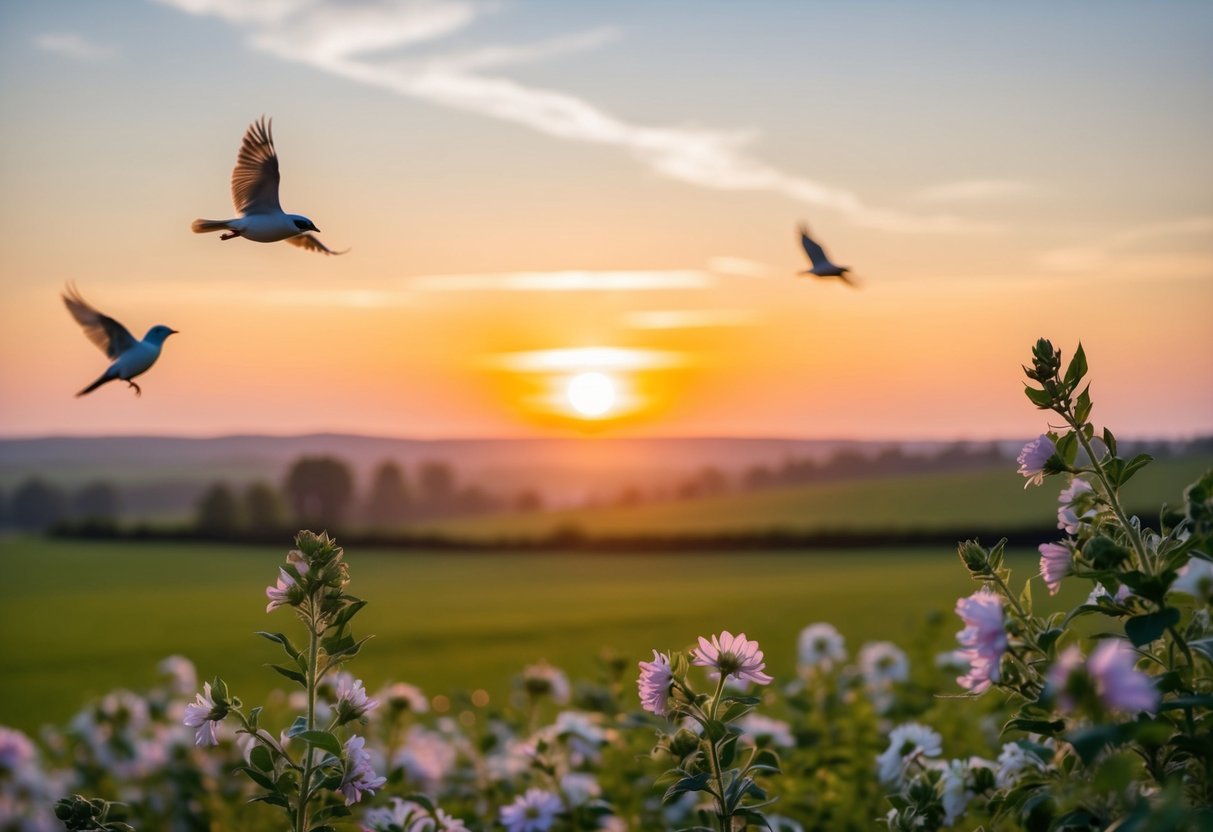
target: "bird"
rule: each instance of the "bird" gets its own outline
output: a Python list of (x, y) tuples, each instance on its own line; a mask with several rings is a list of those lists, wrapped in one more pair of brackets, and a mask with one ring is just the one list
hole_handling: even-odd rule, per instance
[(811, 268), (800, 273), (803, 274), (810, 274), (820, 278), (828, 278), (837, 277), (849, 286), (856, 287), (855, 281), (847, 276), (850, 267), (839, 266), (830, 261), (823, 248), (810, 237), (807, 226), (802, 223), (799, 227), (799, 231), (803, 248), (811, 263)]
[(141, 388), (132, 380), (153, 366), (159, 357), (165, 340), (179, 331), (164, 325), (153, 326), (142, 340), (136, 340), (127, 328), (114, 319), (100, 312), (84, 300), (74, 285), (69, 284), (62, 297), (70, 314), (83, 329), (86, 336), (113, 361), (99, 378), (76, 394), (80, 398), (112, 380), (126, 381), (141, 397)]
[(262, 243), (285, 241), (295, 246), (327, 255), (339, 255), (347, 252), (331, 250), (309, 232), (320, 233), (313, 221), (302, 215), (284, 213), (279, 202), (279, 165), (272, 134), (272, 121), (263, 116), (249, 126), (244, 134), (231, 181), (233, 203), (241, 217), (227, 220), (195, 219), (190, 227), (196, 234), (223, 231), (221, 241), (239, 237)]

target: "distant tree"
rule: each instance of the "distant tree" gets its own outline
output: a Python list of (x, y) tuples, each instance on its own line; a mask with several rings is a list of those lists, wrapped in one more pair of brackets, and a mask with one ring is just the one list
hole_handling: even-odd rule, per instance
[(439, 461), (428, 461), (421, 464), (418, 474), (418, 483), (422, 505), (429, 514), (440, 514), (448, 512), (453, 508), (456, 485), (456, 477), (453, 469), (449, 464)]
[(453, 508), (458, 514), (478, 514), (490, 512), (499, 507), (499, 502), (494, 496), (479, 486), (471, 485), (460, 490), (455, 497)]
[(622, 489), (614, 499), (613, 504), (620, 507), (634, 507), (643, 504), (644, 500), (644, 496), (641, 490), (635, 485), (628, 485)]
[(410, 506), (410, 497), (403, 471), (397, 463), (386, 459), (375, 470), (366, 507), (366, 518), (372, 525), (380, 527), (389, 527), (398, 525), (403, 521)]
[(0, 490), (0, 529), (7, 525), (8, 521), (8, 495), (2, 490)]
[(49, 528), (66, 517), (67, 501), (62, 489), (37, 477), (24, 481), (15, 491), (10, 502), (11, 524), (20, 529), (30, 531), (41, 531)]
[(339, 459), (328, 456), (302, 457), (293, 464), (286, 479), (285, 489), (298, 521), (305, 526), (318, 530), (331, 529), (341, 526), (354, 495), (354, 478), (348, 465)]
[(86, 522), (113, 522), (117, 520), (121, 511), (121, 495), (117, 487), (110, 481), (95, 481), (85, 485), (73, 494), (71, 504), (71, 514), (74, 519)]
[(243, 523), (239, 504), (233, 491), (226, 483), (216, 483), (205, 492), (197, 505), (196, 525), (199, 531), (207, 535), (228, 536), (237, 532)]
[(243, 513), (246, 526), (254, 532), (269, 532), (282, 530), (286, 525), (286, 513), (283, 501), (279, 493), (268, 483), (261, 481), (249, 484), (243, 495)]
[(531, 513), (542, 511), (544, 507), (544, 501), (542, 496), (535, 488), (526, 488), (518, 493), (514, 500), (513, 506), (514, 510), (520, 513)]

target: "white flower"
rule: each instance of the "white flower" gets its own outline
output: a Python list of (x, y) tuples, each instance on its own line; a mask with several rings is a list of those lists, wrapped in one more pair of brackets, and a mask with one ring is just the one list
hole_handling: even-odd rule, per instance
[(601, 796), (602, 791), (601, 787), (593, 775), (581, 772), (571, 772), (563, 776), (560, 780), (561, 791), (573, 807), (580, 806)]
[(845, 661), (846, 655), (843, 636), (830, 623), (820, 622), (809, 625), (802, 630), (798, 639), (798, 663), (800, 668), (806, 670), (820, 666), (824, 670), (829, 670), (835, 662)]
[(203, 692), (196, 694), (195, 702), (186, 706), (183, 720), (183, 724), (197, 729), (195, 736), (197, 746), (213, 746), (218, 744), (216, 730), (219, 723), (226, 714), (226, 708), (217, 708), (212, 696), (212, 689), (209, 682), (204, 684)]
[(419, 783), (425, 791), (432, 793), (437, 791), (438, 787), (449, 772), (454, 768), (457, 758), (457, 752), (442, 735), (421, 726), (413, 726), (406, 734), (404, 746), (395, 754), (392, 763), (394, 768), (403, 768), (410, 779)]
[(378, 701), (383, 702), (393, 711), (399, 711), (408, 710), (415, 714), (426, 713), (429, 709), (429, 703), (423, 692), (416, 686), (410, 684), (397, 682), (389, 685), (378, 691), (376, 697)]
[(538, 664), (525, 667), (523, 673), (523, 685), (527, 692), (533, 696), (550, 695), (556, 704), (567, 704), (570, 698), (570, 688), (567, 676), (560, 670), (544, 662)]
[(170, 683), (169, 687), (175, 693), (185, 695), (197, 689), (197, 678), (194, 664), (188, 659), (180, 655), (171, 655), (162, 660), (157, 667), (160, 674), (168, 678)]
[(1132, 591), (1126, 585), (1120, 585), (1117, 589), (1115, 595), (1110, 594), (1103, 584), (1096, 583), (1085, 602), (1088, 605), (1098, 605), (1100, 599), (1107, 599), (1118, 604), (1122, 604), (1132, 596)]
[(1170, 591), (1186, 594), (1207, 602), (1213, 598), (1213, 563), (1202, 559), (1193, 557), (1178, 572), (1175, 580), (1170, 587)]
[(1058, 527), (1071, 535), (1077, 534), (1083, 520), (1089, 519), (1095, 516), (1096, 512), (1092, 509), (1088, 509), (1080, 515), (1076, 509), (1094, 494), (1092, 486), (1084, 479), (1075, 476), (1067, 488), (1063, 489), (1059, 495), (1059, 505), (1057, 513), (1058, 521)]
[(994, 764), (980, 758), (974, 757), (967, 761), (958, 759), (950, 761), (944, 769), (941, 781), (941, 799), (945, 814), (944, 825), (952, 825), (962, 816), (969, 803), (975, 795), (973, 775), (973, 769), (978, 767), (990, 769), (994, 768)]
[(753, 744), (765, 744), (777, 747), (788, 748), (794, 747), (796, 743), (788, 723), (756, 713), (751, 713), (737, 721), (736, 725)]
[(1031, 441), (1024, 446), (1017, 458), (1019, 465), (1017, 472), (1027, 478), (1025, 489), (1030, 485), (1041, 485), (1045, 476), (1044, 467), (1056, 450), (1053, 441), (1046, 435), (1042, 434), (1036, 439)]
[(1043, 770), (1046, 765), (1034, 754), (1025, 750), (1019, 743), (1010, 742), (1003, 745), (997, 760), (998, 766), (995, 779), (997, 787), (1001, 789), (1009, 788), (1017, 782), (1024, 771), (1030, 769)]
[(511, 832), (546, 832), (551, 828), (556, 816), (563, 808), (558, 796), (542, 789), (532, 787), (523, 795), (516, 798), (514, 802), (500, 810), (500, 822)]
[(859, 665), (866, 681), (872, 684), (887, 682), (895, 683), (907, 681), (909, 674), (909, 665), (906, 653), (890, 641), (866, 643), (861, 649), (858, 655)]
[(379, 705), (378, 699), (369, 699), (361, 680), (355, 679), (348, 673), (343, 673), (339, 676), (336, 693), (337, 697), (336, 707), (338, 724), (343, 725), (354, 720), (359, 719)]
[(912, 763), (926, 758), (939, 756), (942, 750), (940, 735), (929, 727), (911, 722), (896, 727), (890, 734), (890, 744), (887, 750), (877, 757), (879, 779), (883, 782), (892, 785), (900, 785), (903, 779), (906, 767)]

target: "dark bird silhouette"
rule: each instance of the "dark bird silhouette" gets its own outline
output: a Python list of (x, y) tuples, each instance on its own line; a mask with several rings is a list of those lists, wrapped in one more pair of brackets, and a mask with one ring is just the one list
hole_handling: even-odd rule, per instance
[(799, 231), (803, 248), (811, 263), (811, 268), (800, 273), (821, 278), (838, 278), (849, 286), (856, 287), (855, 281), (846, 274), (850, 271), (849, 267), (839, 266), (833, 263), (826, 254), (822, 246), (813, 240), (809, 235), (807, 226), (802, 223), (799, 227)]

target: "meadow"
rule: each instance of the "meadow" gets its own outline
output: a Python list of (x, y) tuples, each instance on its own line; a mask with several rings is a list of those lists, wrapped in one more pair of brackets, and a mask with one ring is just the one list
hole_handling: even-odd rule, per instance
[[(374, 634), (355, 667), (371, 689), (388, 679), (415, 683), (430, 695), (484, 687), (494, 697), (504, 696), (524, 665), (544, 659), (567, 670), (572, 678), (594, 676), (598, 651), (611, 648), (633, 663), (655, 648), (682, 648), (697, 636), (727, 628), (759, 639), (776, 674), (790, 674), (795, 664), (795, 640), (801, 628), (815, 621), (831, 621), (843, 632), (852, 651), (871, 638), (906, 642), (934, 610), (943, 612), (933, 632), (941, 649), (951, 647), (959, 623), (950, 608), (973, 587), (952, 550), (928, 549), (688, 554), (468, 554), (348, 550), (353, 593), (371, 602), (357, 621), (359, 632)], [(246, 701), (258, 701), (276, 681), (261, 665), (278, 659), (273, 645), (253, 635), (256, 630), (290, 630), (289, 613), (266, 614), (264, 592), (288, 547), (77, 543), (15, 538), (0, 543), (6, 590), (0, 617), (5, 684), (0, 687), (0, 722), (29, 730), (68, 718), (88, 697), (117, 687), (144, 688), (156, 678), (156, 663), (172, 653), (193, 659), (202, 678), (221, 674)], [(1012, 559), (1020, 577), (1037, 572), (1035, 554), (1022, 552)]]

